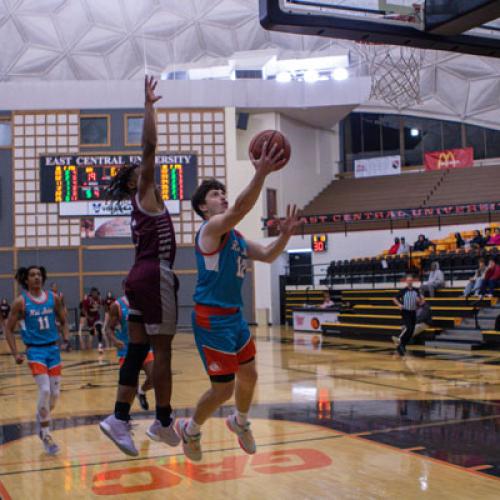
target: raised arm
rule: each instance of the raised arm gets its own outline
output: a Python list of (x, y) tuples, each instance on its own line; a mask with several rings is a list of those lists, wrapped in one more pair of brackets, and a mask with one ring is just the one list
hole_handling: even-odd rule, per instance
[(124, 347), (124, 343), (120, 340), (116, 338), (115, 331), (120, 321), (120, 315), (119, 306), (115, 301), (110, 307), (109, 312), (109, 316), (106, 328), (107, 330), (106, 332), (109, 337), (117, 348), (120, 349)]
[(142, 140), (143, 150), (142, 161), (139, 172), (138, 186), (139, 196), (142, 204), (148, 209), (148, 205), (152, 202), (153, 206), (159, 206), (156, 197), (156, 190), (154, 174), (155, 168), (155, 159), (157, 140), (157, 135), (154, 105), (162, 97), (156, 95), (155, 91), (158, 82), (152, 77), (145, 76), (145, 108), (143, 126)]
[(22, 297), (18, 297), (13, 304), (5, 325), (5, 336), (10, 350), (17, 364), (21, 364), (24, 360), (24, 356), (18, 353), (14, 331), (16, 327), (18, 321), (24, 319), (24, 301)]
[(267, 143), (263, 146), (261, 158), (256, 159), (251, 155), (251, 160), (256, 170), (252, 179), (248, 185), (238, 196), (233, 206), (230, 206), (224, 213), (213, 216), (207, 223), (203, 232), (203, 237), (205, 248), (217, 247), (219, 243), (220, 237), (235, 227), (254, 206), (261, 192), (265, 180), (268, 175), (279, 168), (283, 165), (283, 157), (284, 149), (278, 150), (275, 144), (268, 152)]
[(55, 302), (55, 313), (58, 320), (61, 328), (66, 349), (70, 348), (69, 347), (69, 338), (70, 338), (68, 325), (67, 320), (67, 311), (64, 302), (60, 296), (54, 294)]
[(292, 207), (288, 204), (286, 217), (283, 221), (279, 221), (279, 229), (280, 233), (278, 238), (268, 245), (265, 246), (255, 242), (249, 241), (248, 244), (248, 255), (249, 259), (270, 263), (274, 261), (284, 250), (290, 238), (294, 233), (296, 229), (300, 224), (299, 213), (295, 205)]

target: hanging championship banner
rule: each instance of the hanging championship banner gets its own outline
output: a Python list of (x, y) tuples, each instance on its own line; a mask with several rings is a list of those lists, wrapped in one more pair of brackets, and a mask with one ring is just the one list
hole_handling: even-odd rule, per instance
[(427, 171), (434, 170), (440, 170), (452, 168), (464, 168), (473, 167), (474, 157), (474, 151), (472, 147), (455, 149), (431, 152), (425, 153), (425, 168)]
[(355, 178), (376, 176), (397, 175), (401, 174), (401, 156), (387, 156), (385, 157), (380, 157), (365, 159), (355, 160)]

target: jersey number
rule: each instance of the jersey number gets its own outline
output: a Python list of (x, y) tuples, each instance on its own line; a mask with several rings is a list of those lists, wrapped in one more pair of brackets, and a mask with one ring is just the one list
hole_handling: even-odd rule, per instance
[(238, 255), (237, 260), (237, 274), (236, 272), (237, 277), (242, 278), (242, 280), (245, 276), (246, 268), (246, 259), (245, 259)]
[(40, 316), (39, 318), (38, 316), (39, 328), (41, 330), (48, 330), (50, 327), (49, 320), (48, 316)]

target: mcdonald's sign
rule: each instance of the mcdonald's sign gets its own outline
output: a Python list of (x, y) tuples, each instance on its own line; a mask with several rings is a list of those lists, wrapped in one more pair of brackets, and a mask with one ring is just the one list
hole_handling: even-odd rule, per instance
[(472, 167), (474, 159), (473, 156), (473, 150), (472, 146), (467, 148), (445, 150), (425, 153), (425, 170), (440, 170), (452, 168), (463, 168)]

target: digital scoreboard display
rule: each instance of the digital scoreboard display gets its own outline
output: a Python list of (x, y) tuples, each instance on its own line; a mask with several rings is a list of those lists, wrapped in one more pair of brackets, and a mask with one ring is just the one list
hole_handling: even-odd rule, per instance
[(322, 253), (327, 251), (328, 249), (328, 243), (327, 234), (315, 234), (313, 235), (312, 236), (312, 249), (314, 253)]
[[(140, 163), (141, 155), (106, 154), (104, 155), (84, 155), (40, 156), (40, 181), (41, 191), (40, 196), (41, 202), (54, 203), (105, 201), (107, 189), (111, 180), (124, 165), (134, 163)], [(174, 153), (176, 154), (165, 153), (156, 155), (155, 177), (164, 201), (172, 201), (190, 199), (197, 186), (197, 156), (192, 154)]]

